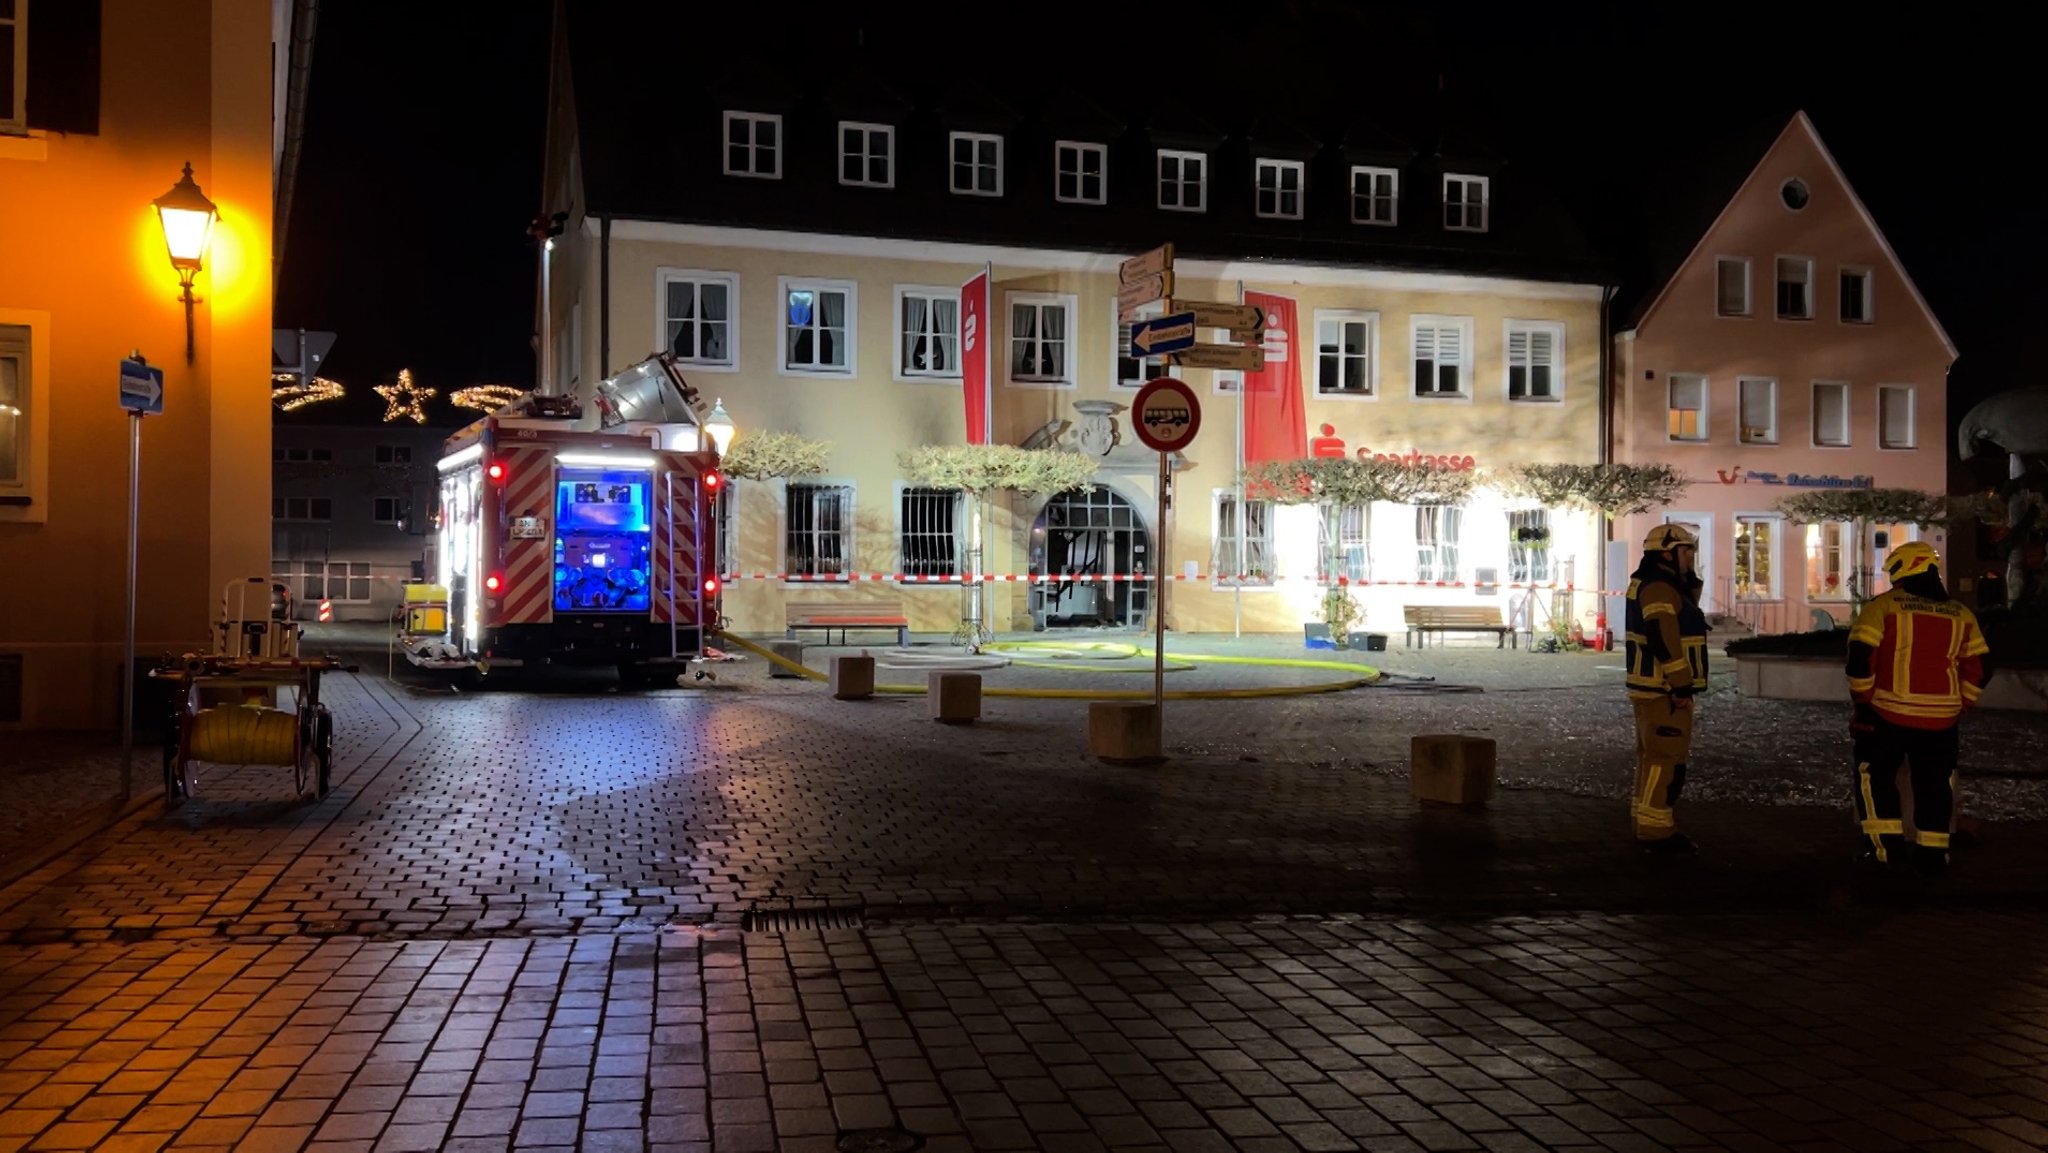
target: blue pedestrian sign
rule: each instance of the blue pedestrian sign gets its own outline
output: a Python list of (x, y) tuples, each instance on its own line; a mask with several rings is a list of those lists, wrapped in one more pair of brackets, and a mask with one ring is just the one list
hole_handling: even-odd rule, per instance
[(148, 365), (140, 355), (120, 361), (119, 376), (120, 403), (123, 408), (138, 414), (161, 414), (163, 410), (164, 375), (161, 368)]
[(1177, 352), (1191, 348), (1196, 342), (1195, 313), (1182, 312), (1149, 320), (1132, 322), (1130, 346), (1136, 355), (1142, 358)]

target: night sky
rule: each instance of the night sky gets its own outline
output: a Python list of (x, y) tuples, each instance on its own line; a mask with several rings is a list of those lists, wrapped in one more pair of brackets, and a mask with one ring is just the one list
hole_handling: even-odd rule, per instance
[[(2048, 293), (2039, 274), (2048, 240), (2037, 191), (2017, 174), (2032, 164), (2017, 113), (2038, 103), (2022, 87), (2039, 65), (2020, 63), (1978, 19), (1945, 30), (1924, 13), (1908, 30), (1833, 8), (1811, 14), (1794, 5), (1713, 8), (1699, 19), (1645, 14), (1651, 5), (1457, 5), (1462, 21), (1429, 45), (1454, 99), (1487, 112), (1496, 150), (1547, 177), (1594, 234), (1657, 192), (1660, 175), (1730, 125), (1805, 108), (1962, 352), (1950, 381), (1954, 413), (1988, 392), (2026, 383), (2018, 347)], [(422, 17), (419, 1), (351, 0), (321, 9), (304, 146), (276, 323), (340, 334), (323, 374), (351, 386), (351, 400), (312, 406), (286, 420), (377, 421), (384, 406), (368, 389), (410, 366), (419, 382), (446, 391), (476, 383), (533, 384), (531, 333), (537, 251), (524, 232), (539, 206), (549, 7), (547, 0), (500, 0), (467, 21)], [(1312, 1), (1247, 7), (1269, 20), (1329, 7)], [(676, 47), (626, 66), (688, 68), (689, 51)], [(1252, 68), (1237, 81), (1248, 99), (1285, 72)], [(1198, 70), (1209, 78), (1234, 50), (1228, 26), (1220, 24), (1217, 53)], [(754, 43), (772, 51), (773, 38), (706, 36), (706, 42)], [(1383, 8), (1355, 4), (1369, 28)], [(459, 424), (459, 414), (437, 403), (436, 418)]]

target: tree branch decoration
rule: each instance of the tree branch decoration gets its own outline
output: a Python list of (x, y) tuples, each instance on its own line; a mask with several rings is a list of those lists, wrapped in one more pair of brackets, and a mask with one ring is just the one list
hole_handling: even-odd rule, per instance
[(1325, 457), (1288, 461), (1259, 462), (1246, 471), (1246, 494), (1252, 499), (1271, 499), (1283, 504), (1369, 505), (1378, 502), (1424, 505), (1462, 503), (1476, 482), (1474, 472), (1408, 464), (1396, 460)]
[(728, 476), (738, 479), (760, 480), (778, 478), (795, 478), (824, 473), (831, 449), (831, 443), (794, 433), (775, 431), (759, 431), (744, 433), (730, 445), (722, 460), (722, 468)]
[(1575, 507), (1598, 512), (1610, 518), (1646, 512), (1677, 500), (1691, 482), (1670, 465), (1539, 463), (1513, 466), (1501, 473), (1495, 482), (1508, 493), (1533, 500), (1544, 507)]
[(1812, 491), (1790, 496), (1777, 503), (1777, 510), (1791, 520), (1808, 524), (1865, 521), (1881, 524), (1911, 524), (1924, 527), (1946, 526), (1966, 517), (1981, 517), (1987, 506), (1975, 497), (1952, 498), (1947, 495), (1916, 490), (1875, 488)]
[(929, 445), (899, 452), (898, 461), (906, 479), (919, 486), (983, 494), (1002, 489), (1030, 495), (1048, 495), (1084, 487), (1097, 471), (1099, 459), (1059, 449), (1027, 449), (1006, 445)]

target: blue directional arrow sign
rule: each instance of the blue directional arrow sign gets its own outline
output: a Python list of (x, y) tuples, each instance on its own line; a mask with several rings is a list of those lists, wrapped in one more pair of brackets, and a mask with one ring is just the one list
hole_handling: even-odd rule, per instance
[(1150, 320), (1138, 321), (1132, 324), (1131, 347), (1138, 356), (1147, 357), (1176, 352), (1190, 348), (1196, 343), (1195, 315), (1191, 312), (1182, 312)]
[(140, 358), (121, 360), (119, 371), (119, 398), (122, 407), (138, 414), (161, 414), (163, 410), (163, 369), (148, 364)]

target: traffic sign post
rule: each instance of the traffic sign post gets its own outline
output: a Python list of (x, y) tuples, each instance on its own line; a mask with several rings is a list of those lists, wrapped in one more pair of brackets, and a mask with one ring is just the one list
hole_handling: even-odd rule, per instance
[(1190, 446), (1200, 428), (1200, 405), (1195, 393), (1184, 382), (1171, 378), (1156, 378), (1140, 388), (1131, 408), (1133, 427), (1140, 441), (1159, 453), (1157, 527), (1159, 540), (1153, 570), (1157, 590), (1154, 610), (1155, 630), (1154, 708), (1158, 726), (1158, 749), (1163, 753), (1164, 624), (1167, 592), (1168, 550), (1167, 512), (1169, 508), (1170, 454)]
[(133, 795), (133, 762), (136, 610), (138, 575), (140, 431), (143, 415), (163, 413), (163, 370), (148, 364), (138, 350), (120, 362), (117, 370), (119, 403), (130, 415), (129, 491), (122, 729), (122, 801), (128, 801)]

